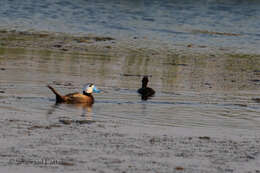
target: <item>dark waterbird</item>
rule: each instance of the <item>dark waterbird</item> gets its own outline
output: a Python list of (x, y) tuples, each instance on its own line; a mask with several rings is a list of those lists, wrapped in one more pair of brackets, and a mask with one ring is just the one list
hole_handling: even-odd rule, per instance
[(141, 95), (142, 100), (146, 100), (151, 97), (155, 94), (155, 92), (152, 88), (148, 87), (147, 88), (148, 81), (149, 83), (148, 76), (144, 76), (142, 80), (142, 87), (136, 91)]
[(47, 86), (56, 96), (56, 103), (67, 103), (74, 104), (83, 103), (91, 105), (94, 103), (94, 98), (92, 94), (93, 92), (98, 93), (101, 91), (99, 90), (98, 90), (94, 84), (88, 84), (83, 87), (83, 92), (82, 94), (77, 92), (76, 93), (72, 93), (65, 95), (64, 96), (58, 93), (54, 88), (49, 85)]

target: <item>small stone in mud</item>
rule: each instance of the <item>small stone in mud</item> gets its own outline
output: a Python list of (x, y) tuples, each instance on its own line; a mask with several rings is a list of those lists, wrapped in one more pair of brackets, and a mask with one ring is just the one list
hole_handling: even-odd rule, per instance
[(74, 166), (75, 164), (74, 163), (62, 161), (61, 163), (60, 161), (60, 165), (69, 166)]
[[(141, 77), (143, 75), (130, 74), (123, 73), (125, 74), (120, 74), (121, 76), (132, 77), (132, 76)], [(148, 77), (151, 77), (151, 75), (148, 75)]]
[(94, 120), (76, 120), (75, 123), (82, 124), (91, 124), (95, 122)]
[(256, 79), (250, 81), (254, 82), (260, 82), (260, 80)]
[(229, 168), (225, 169), (225, 172), (234, 172), (234, 170), (232, 169), (227, 169)]
[(50, 129), (50, 127), (48, 126), (35, 125), (33, 126), (28, 128), (28, 130), (32, 130), (41, 128), (42, 129)]
[(53, 81), (52, 83), (56, 85), (62, 85), (62, 83), (57, 81)]
[(63, 46), (59, 44), (55, 44), (54, 46), (53, 44), (53, 47), (60, 48)]
[(210, 137), (206, 136), (201, 136), (203, 137), (199, 137), (199, 139), (206, 140), (210, 140)]
[(74, 85), (70, 82), (67, 82), (63, 85), (66, 86), (71, 86)]
[(247, 159), (255, 159), (255, 157), (253, 156), (247, 155)]
[(105, 128), (105, 125), (103, 124), (98, 124), (97, 126), (101, 128)]
[(5, 30), (0, 30), (0, 33), (7, 33), (7, 31)]
[(0, 93), (5, 93), (5, 91), (0, 91)]
[(174, 168), (178, 171), (180, 171), (184, 170), (184, 168), (180, 166), (176, 166), (178, 167)]
[(175, 63), (169, 63), (170, 65), (177, 66), (187, 66), (187, 64)]
[(7, 69), (3, 68), (0, 68), (0, 70), (5, 71)]
[(256, 102), (260, 102), (260, 98), (252, 98), (252, 100)]
[(155, 138), (153, 138), (148, 141), (152, 144), (156, 143), (155, 142)]
[(152, 144), (154, 144), (156, 142), (160, 142), (160, 139), (156, 139), (155, 137), (152, 138), (148, 141)]
[(193, 45), (192, 44), (188, 44), (187, 47), (191, 48)]
[(96, 41), (107, 41), (116, 40), (114, 38), (108, 37), (94, 37), (93, 39)]
[(201, 48), (207, 48), (207, 46), (201, 45), (197, 47)]
[(211, 84), (207, 82), (203, 84), (206, 84), (204, 85), (211, 86)]
[(60, 120), (58, 121), (66, 125), (70, 125), (72, 122), (72, 120)]
[(252, 72), (256, 73), (260, 73), (260, 70), (255, 70)]
[(247, 105), (245, 104), (234, 104), (234, 105), (242, 107), (247, 107)]
[(62, 119), (58, 121), (66, 125), (69, 125), (73, 123), (82, 124), (91, 124), (95, 122), (94, 120), (68, 120)]
[(68, 51), (68, 49), (64, 48), (60, 49), (63, 51)]

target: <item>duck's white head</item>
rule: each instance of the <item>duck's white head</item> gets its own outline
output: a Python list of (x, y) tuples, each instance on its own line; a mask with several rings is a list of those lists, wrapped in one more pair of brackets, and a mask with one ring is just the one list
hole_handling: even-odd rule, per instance
[(85, 86), (84, 84), (83, 92), (85, 92), (89, 94), (94, 93), (92, 92), (96, 93), (99, 93), (100, 92), (99, 88), (98, 90), (94, 84), (86, 84)]

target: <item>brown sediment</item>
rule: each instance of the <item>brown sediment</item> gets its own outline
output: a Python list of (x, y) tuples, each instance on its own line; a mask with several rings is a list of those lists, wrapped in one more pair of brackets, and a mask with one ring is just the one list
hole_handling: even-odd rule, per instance
[(62, 127), (59, 125), (56, 124), (52, 125), (46, 125), (48, 126), (40, 125), (34, 125), (28, 128), (28, 130), (41, 129), (49, 129), (57, 127)]
[(97, 121), (91, 120), (72, 120), (64, 119), (60, 119), (59, 122), (63, 124), (68, 125), (75, 123), (76, 124), (91, 124)]
[(185, 169), (183, 167), (179, 166), (178, 165), (175, 169), (179, 171), (183, 171)]
[(199, 139), (206, 140), (210, 140), (210, 137), (206, 136), (201, 136), (203, 137), (199, 137)]
[(70, 162), (63, 161), (59, 163), (60, 165), (67, 166), (74, 166), (75, 164), (71, 162)]
[[(111, 37), (93, 36), (76, 36), (68, 34), (62, 33), (40, 32), (26, 31), (20, 32), (22, 31), (13, 31), (1, 30), (0, 33), (0, 38), (2, 41), (0, 46), (5, 47), (17, 47), (45, 49), (51, 50), (70, 51), (68, 52), (75, 51), (79, 51), (84, 52), (86, 49), (86, 47), (91, 47), (95, 48), (97, 46), (93, 45), (99, 42), (116, 41), (115, 39)], [(105, 46), (108, 48), (112, 48), (111, 46), (107, 45)]]

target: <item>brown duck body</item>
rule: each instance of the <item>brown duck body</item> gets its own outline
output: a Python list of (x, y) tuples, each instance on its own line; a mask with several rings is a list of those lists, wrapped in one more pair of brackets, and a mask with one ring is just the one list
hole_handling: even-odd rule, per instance
[(56, 95), (56, 103), (68, 103), (72, 104), (81, 103), (93, 104), (94, 102), (94, 97), (89, 93), (83, 92), (83, 94), (76, 92), (78, 93), (71, 93), (63, 96), (58, 93), (54, 88), (49, 85), (48, 84), (48, 88)]

